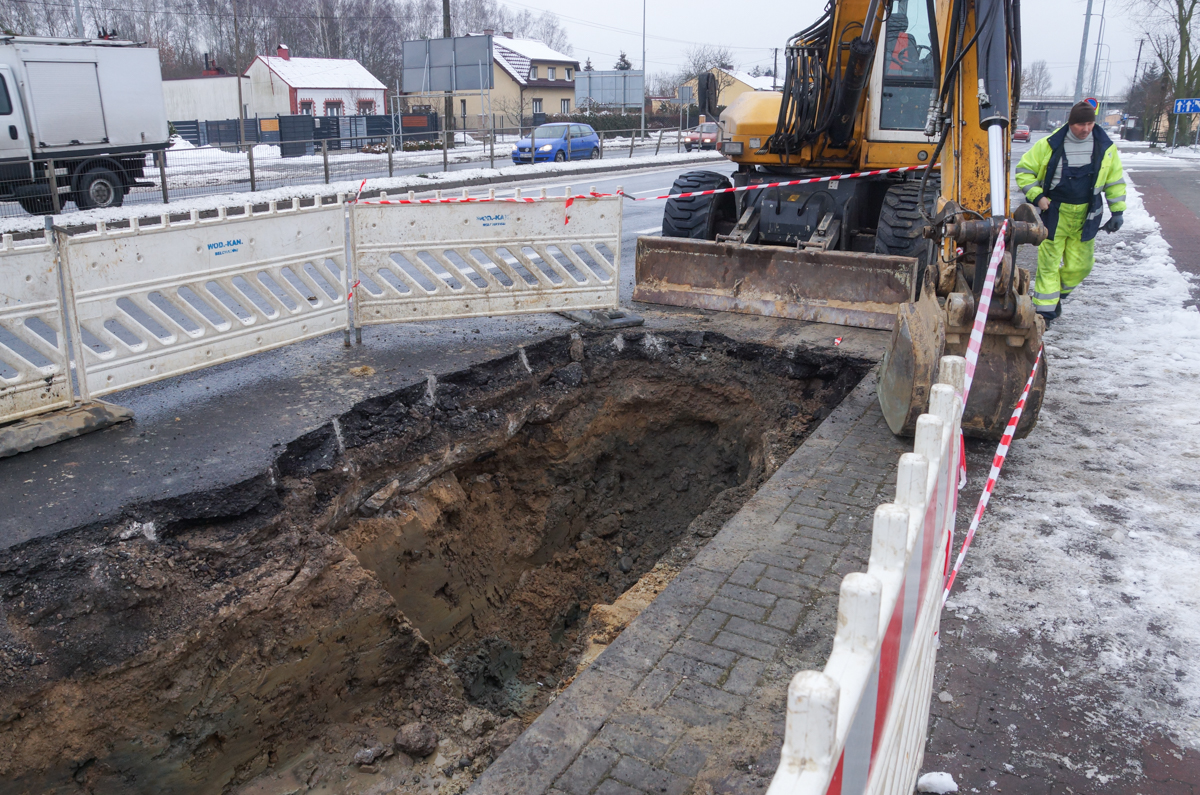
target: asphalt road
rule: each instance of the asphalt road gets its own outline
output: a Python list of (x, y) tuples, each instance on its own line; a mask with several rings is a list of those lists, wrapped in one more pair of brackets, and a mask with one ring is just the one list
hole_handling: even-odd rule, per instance
[[(575, 325), (556, 314), (377, 326), (363, 329), (363, 345), (345, 348), (339, 333), (109, 396), (110, 401), (134, 410), (135, 421), (0, 461), (0, 548), (65, 530), (112, 514), (131, 502), (175, 496), (204, 488), (235, 483), (263, 470), (284, 443), (340, 414), (362, 399), (407, 385), (431, 373), (451, 372), (510, 352), (518, 345), (561, 332)], [(663, 202), (626, 202), (625, 206), (620, 295), (622, 304), (628, 304), (632, 295), (636, 236), (660, 231)], [(607, 193), (621, 185), (633, 197), (666, 193), (676, 176), (697, 166), (574, 177), (573, 189), (591, 187)], [(566, 188), (565, 178), (520, 183), (523, 190), (545, 186), (552, 192)], [(347, 371), (361, 365), (373, 366), (375, 375), (359, 379)], [(713, 160), (702, 167), (731, 173), (732, 164)]]

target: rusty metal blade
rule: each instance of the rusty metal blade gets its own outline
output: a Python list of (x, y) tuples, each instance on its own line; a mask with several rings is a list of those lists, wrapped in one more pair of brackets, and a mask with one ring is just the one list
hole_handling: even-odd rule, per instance
[(637, 244), (634, 301), (823, 322), (837, 325), (892, 330), (898, 307), (914, 299), (916, 262), (914, 258), (841, 251), (804, 251), (778, 246), (717, 243), (683, 238), (639, 237)]

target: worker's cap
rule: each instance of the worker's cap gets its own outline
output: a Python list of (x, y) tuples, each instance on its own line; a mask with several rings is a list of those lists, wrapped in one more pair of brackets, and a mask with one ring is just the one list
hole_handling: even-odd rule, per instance
[(1068, 124), (1090, 123), (1094, 123), (1096, 119), (1096, 110), (1092, 105), (1085, 101), (1081, 101), (1072, 107), (1068, 119)]

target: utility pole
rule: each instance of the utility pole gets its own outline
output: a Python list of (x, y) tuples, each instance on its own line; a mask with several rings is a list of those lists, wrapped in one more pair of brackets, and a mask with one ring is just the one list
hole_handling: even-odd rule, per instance
[[(450, 0), (442, 0), (443, 20), (443, 37), (448, 39), (452, 37), (451, 17), (450, 6)], [(454, 122), (453, 93), (448, 93), (445, 99), (444, 108), (444, 114), (446, 126), (448, 131), (453, 130)]]
[(1099, 68), (1101, 48), (1103, 46), (1103, 39), (1105, 30), (1105, 17), (1107, 0), (1103, 0), (1102, 5), (1101, 18), (1099, 23), (1090, 89), (1090, 94), (1097, 98), (1100, 90), (1099, 81)]
[(84, 38), (84, 28), (82, 20), (81, 7), (80, 0), (74, 0), (74, 8), (76, 35), (79, 38)]
[(773, 67), (772, 71), (773, 83), (773, 91), (777, 86), (778, 58), (778, 48), (773, 48)]
[(1136, 60), (1135, 61), (1135, 70), (1133, 79), (1133, 83), (1136, 87), (1138, 80), (1140, 64), (1140, 59), (1144, 43), (1144, 39), (1139, 39), (1139, 48)]
[(1083, 94), (1083, 84), (1086, 61), (1086, 53), (1088, 40), (1090, 20), (1093, 0), (1088, 0), (1087, 5), (1084, 28), (1077, 74), (1077, 78), (1073, 100), (1076, 104), (1081, 101)]

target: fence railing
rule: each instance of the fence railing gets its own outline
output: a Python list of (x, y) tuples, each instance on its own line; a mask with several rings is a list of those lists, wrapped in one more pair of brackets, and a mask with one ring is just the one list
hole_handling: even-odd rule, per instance
[[(461, 130), (430, 133), (418, 141), (408, 137), (376, 134), (308, 140), (193, 146), (183, 141), (162, 152), (106, 158), (69, 158), (8, 161), (0, 172), (0, 218), (32, 214), (58, 214), (72, 208), (82, 210), (112, 204), (155, 203), (230, 192), (252, 192), (298, 186), (448, 170), (470, 164), (492, 167), (514, 166), (512, 151), (521, 134), (529, 135), (528, 127), (494, 130)], [(602, 158), (642, 156), (685, 149), (684, 135), (677, 129), (649, 130), (644, 137), (639, 130), (603, 130), (594, 156)], [(591, 159), (594, 153), (573, 150), (563, 158), (567, 160)], [(52, 168), (59, 189), (53, 194), (48, 187)]]
[(610, 309), (618, 307), (622, 205), (620, 196), (572, 198), (567, 194), (527, 203), (505, 201), (348, 205), (340, 195), (337, 204), (269, 203), (263, 212), (248, 204), (204, 219), (194, 210), (187, 221), (173, 221), (164, 214), (156, 225), (132, 220), (127, 227), (111, 228), (101, 221), (95, 231), (71, 235), (58, 228), (38, 241), (15, 244), (7, 234), (0, 245), (0, 424), (344, 329), (347, 345), (352, 330), (371, 324), (585, 309)]
[(938, 383), (932, 388), (929, 413), (918, 418), (913, 452), (900, 456), (895, 503), (879, 506), (875, 512), (871, 555), (866, 573), (850, 573), (842, 581), (834, 646), (823, 672), (803, 671), (795, 675), (788, 689), (785, 737), (780, 762), (767, 795), (908, 795), (914, 791), (925, 742), (941, 613), (941, 594), (955, 519), (965, 359), (950, 356), (942, 358)]

